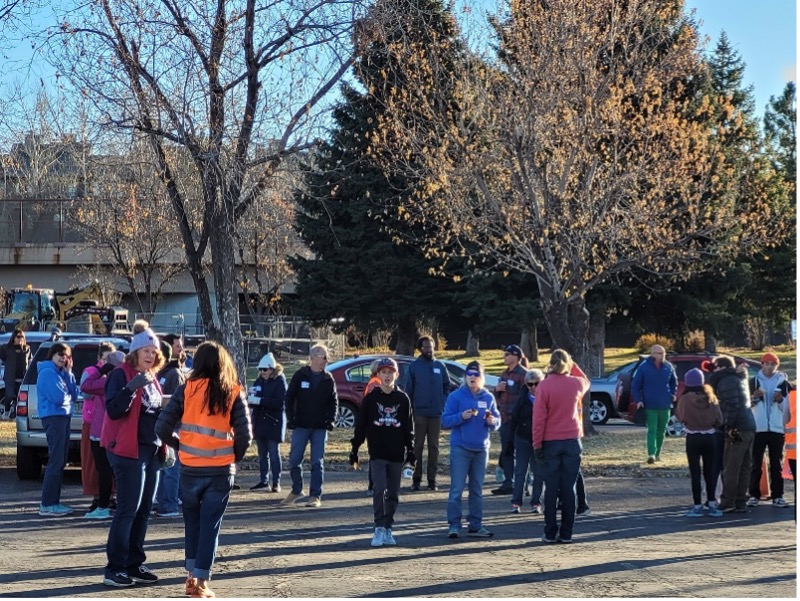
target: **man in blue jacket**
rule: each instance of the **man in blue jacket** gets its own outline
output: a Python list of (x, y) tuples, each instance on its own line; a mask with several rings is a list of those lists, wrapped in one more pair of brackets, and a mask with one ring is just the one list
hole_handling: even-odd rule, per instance
[(411, 490), (419, 491), (421, 487), (422, 469), (422, 454), (426, 438), (428, 443), (427, 470), (428, 490), (437, 491), (436, 476), (438, 467), (439, 445), (441, 426), (441, 417), (446, 399), (451, 389), (447, 370), (443, 363), (434, 358), (435, 343), (430, 336), (421, 336), (416, 344), (421, 355), (409, 365), (402, 387), (411, 400), (413, 412), (415, 437), (414, 444), (414, 454), (416, 458), (416, 465), (413, 474)]
[(645, 408), (647, 423), (647, 437), (648, 465), (659, 461), (668, 422), (670, 417), (672, 404), (676, 401), (677, 377), (673, 365), (665, 360), (666, 352), (663, 346), (655, 345), (651, 347), (651, 356), (641, 363), (637, 369), (632, 382), (631, 397), (637, 405), (637, 409)]

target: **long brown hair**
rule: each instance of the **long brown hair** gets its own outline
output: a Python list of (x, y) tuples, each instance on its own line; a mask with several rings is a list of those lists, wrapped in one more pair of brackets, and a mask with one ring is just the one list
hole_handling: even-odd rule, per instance
[(227, 415), (231, 408), (233, 401), (233, 393), (238, 383), (238, 375), (232, 357), (224, 347), (214, 341), (207, 341), (198, 346), (193, 358), (193, 367), (188, 381), (207, 379), (206, 397), (203, 406), (208, 408), (209, 415), (215, 415), (218, 411), (223, 415)]

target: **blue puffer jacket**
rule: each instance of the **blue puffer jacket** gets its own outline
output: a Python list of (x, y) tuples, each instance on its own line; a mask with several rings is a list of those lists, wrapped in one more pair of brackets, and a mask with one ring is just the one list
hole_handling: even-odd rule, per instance
[[(451, 447), (461, 447), (471, 450), (488, 450), (490, 445), (489, 435), (491, 431), (499, 429), (501, 422), (500, 414), (493, 395), (483, 388), (475, 396), (465, 384), (451, 393), (446, 400), (441, 422), (443, 428), (452, 430), (450, 439)], [(477, 409), (477, 414), (465, 421), (461, 414), (468, 409)], [(490, 426), (485, 419), (485, 414), (488, 409), (494, 417), (494, 423)]]
[(52, 361), (48, 360), (38, 363), (37, 392), (37, 405), (40, 418), (55, 416), (70, 416), (72, 412), (72, 404), (78, 397), (78, 390), (74, 376), (71, 372), (58, 369)]
[(450, 389), (450, 383), (447, 370), (443, 363), (437, 360), (429, 360), (421, 356), (409, 365), (405, 378), (401, 388), (410, 398), (414, 414), (426, 417), (441, 417), (447, 395)]
[(666, 361), (662, 363), (660, 367), (656, 367), (653, 357), (649, 357), (639, 365), (633, 379), (631, 389), (631, 397), (634, 403), (643, 402), (645, 409), (670, 409), (676, 394), (677, 386), (677, 379), (675, 370), (672, 364)]

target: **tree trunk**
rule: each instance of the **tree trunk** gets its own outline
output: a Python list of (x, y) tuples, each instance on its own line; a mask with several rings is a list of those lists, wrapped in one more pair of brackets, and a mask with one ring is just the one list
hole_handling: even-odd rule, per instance
[(479, 335), (475, 333), (473, 329), (469, 329), (468, 333), (465, 356), (470, 357), (478, 357), (480, 353), (479, 345), (480, 345)]
[(601, 377), (604, 373), (604, 350), (606, 327), (605, 317), (603, 312), (598, 310), (590, 314), (588, 336), (589, 354), (587, 365), (583, 370), (591, 377)]
[(396, 354), (412, 355), (413, 356), (417, 338), (416, 320), (412, 319), (403, 319), (397, 325), (397, 341), (395, 349)]
[(520, 346), (531, 364), (539, 361), (538, 338), (538, 330), (537, 325), (533, 323), (521, 332)]
[(706, 329), (704, 339), (705, 337), (705, 351), (711, 354), (717, 354), (717, 341), (716, 337), (713, 333)]

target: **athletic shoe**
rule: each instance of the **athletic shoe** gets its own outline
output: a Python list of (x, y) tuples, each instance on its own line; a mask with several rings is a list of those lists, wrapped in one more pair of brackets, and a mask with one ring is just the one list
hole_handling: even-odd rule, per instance
[(746, 505), (748, 507), (754, 507), (758, 506), (760, 500), (756, 497), (751, 497), (747, 500)]
[(125, 572), (118, 572), (111, 574), (107, 574), (104, 576), (103, 583), (104, 585), (116, 587), (126, 587), (133, 586), (134, 582)]
[(459, 533), (460, 528), (457, 526), (451, 526), (448, 531), (448, 538), (455, 539), (459, 538), (460, 534)]
[(500, 487), (495, 489), (491, 490), (491, 494), (500, 496), (501, 495), (509, 495), (513, 493), (513, 489), (504, 487)]
[(583, 506), (585, 507), (580, 507), (576, 509), (576, 516), (586, 516), (591, 514), (591, 509), (587, 506)]
[(321, 500), (319, 496), (310, 496), (308, 502), (304, 505), (307, 507), (313, 507), (317, 508), (321, 506)]
[(485, 538), (489, 538), (494, 536), (494, 532), (488, 531), (485, 527), (481, 527), (475, 530), (473, 529), (468, 530), (467, 537)]
[(242, 487), (238, 484), (233, 484), (232, 486), (232, 490), (240, 490), (241, 488)]
[(178, 517), (182, 515), (181, 512), (177, 511), (166, 512), (158, 511), (154, 514), (158, 517), (167, 518)]
[(84, 518), (89, 519), (93, 519), (100, 520), (109, 519), (112, 517), (109, 508), (102, 508), (98, 507), (92, 511), (88, 512), (84, 515)]
[(656, 455), (655, 458), (655, 462), (661, 462), (661, 458), (660, 455)]
[(281, 486), (278, 484), (274, 484), (272, 487), (270, 492), (278, 493), (281, 492)]
[(290, 492), (287, 496), (281, 503), (281, 505), (286, 506), (292, 505), (299, 499), (303, 496), (302, 493), (296, 494), (298, 493)]
[(427, 487), (427, 490), (430, 491), (437, 491), (439, 490), (436, 484), (434, 483), (429, 483)]
[(515, 504), (513, 504), (511, 509), (511, 513), (519, 514), (521, 510), (520, 506)]
[(693, 518), (703, 517), (702, 505), (693, 505), (689, 510), (684, 513), (684, 517)]
[(59, 504), (48, 506), (40, 505), (39, 512), (39, 516), (52, 517), (56, 517), (65, 516), (70, 514), (74, 511), (72, 508)]
[(421, 490), (421, 486), (419, 482), (413, 482), (410, 488), (411, 491), (419, 491)]
[(557, 542), (565, 544), (569, 544), (573, 543), (573, 539), (571, 537), (569, 538), (565, 538), (558, 535), (557, 538)]
[(384, 545), (385, 533), (385, 528), (381, 527), (375, 527), (374, 534), (371, 543), (371, 547), (379, 547)]
[(556, 539), (551, 539), (546, 537), (548, 536), (544, 535), (543, 535), (541, 541), (547, 544), (554, 544), (558, 542), (558, 540)]
[(655, 462), (655, 456), (649, 456), (647, 459), (646, 463), (649, 464), (654, 464)]
[(539, 504), (535, 504), (531, 506), (531, 513), (538, 514), (542, 514), (542, 506)]
[(267, 488), (269, 487), (268, 483), (264, 482), (258, 482), (257, 484), (251, 487), (250, 486), (250, 490), (258, 490), (262, 489)]
[(718, 509), (717, 503), (712, 501), (707, 504), (709, 505), (702, 507), (708, 511), (708, 515), (711, 517), (720, 517), (724, 514)]
[(197, 586), (197, 579), (191, 576), (187, 576), (185, 583), (185, 595), (191, 596)]
[(736, 507), (734, 506), (725, 506), (719, 505), (717, 509), (723, 513), (730, 513), (736, 511)]
[(384, 534), (383, 544), (387, 546), (397, 546), (397, 541), (393, 536), (391, 528), (386, 528)]
[(195, 586), (191, 594), (191, 598), (215, 598), (216, 596), (214, 592), (210, 588), (207, 584), (203, 585), (199, 585)]
[(785, 501), (783, 497), (777, 497), (772, 500), (772, 506), (778, 508), (785, 508), (789, 507), (788, 503)]
[(99, 499), (95, 498), (94, 498), (87, 512), (93, 512), (99, 505)]
[(141, 565), (136, 568), (128, 570), (128, 576), (135, 582), (145, 584), (153, 584), (158, 582), (158, 577), (148, 568), (144, 565)]
[(735, 513), (749, 513), (749, 511), (748, 507), (744, 506), (745, 507), (735, 507), (733, 511)]

